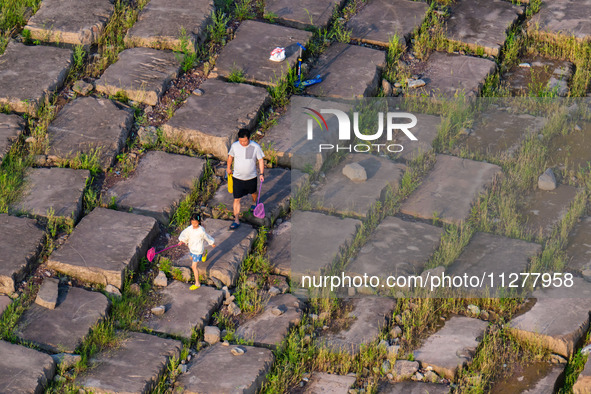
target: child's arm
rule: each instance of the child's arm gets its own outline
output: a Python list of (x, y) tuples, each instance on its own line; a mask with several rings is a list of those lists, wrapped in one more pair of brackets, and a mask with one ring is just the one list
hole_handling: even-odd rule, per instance
[(188, 233), (186, 232), (186, 228), (185, 230), (183, 230), (179, 236), (179, 241), (178, 245), (187, 244), (188, 242)]
[(214, 244), (215, 242), (214, 238), (210, 236), (207, 232), (204, 231), (204, 236), (209, 245), (215, 248), (216, 245)]

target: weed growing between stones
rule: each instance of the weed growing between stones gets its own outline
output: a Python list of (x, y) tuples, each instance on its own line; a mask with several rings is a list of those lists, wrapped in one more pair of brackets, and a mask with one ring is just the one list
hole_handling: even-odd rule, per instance
[(181, 26), (180, 41), (178, 50), (175, 54), (177, 59), (181, 64), (183, 72), (189, 71), (194, 65), (197, 59), (197, 54), (195, 50), (194, 46), (185, 28)]
[(28, 18), (38, 10), (41, 2), (40, 0), (5, 0), (0, 3), (0, 54), (3, 53), (12, 35), (26, 25)]
[(179, 227), (189, 222), (190, 216), (194, 211), (194, 207), (198, 207), (202, 205), (211, 198), (217, 187), (215, 180), (215, 174), (211, 163), (208, 159), (206, 162), (204, 171), (201, 179), (195, 181), (194, 186), (191, 192), (178, 206), (171, 220), (170, 225), (172, 227)]
[(25, 179), (26, 171), (31, 164), (32, 160), (31, 157), (23, 157), (13, 148), (10, 153), (3, 158), (2, 164), (0, 166), (0, 213), (8, 213), (9, 207), (12, 203), (16, 202), (21, 194)]
[(232, 68), (230, 72), (230, 73), (227, 78), (229, 82), (236, 83), (243, 83), (245, 82), (244, 71), (238, 68)]
[(36, 296), (39, 286), (30, 281), (19, 296), (10, 303), (0, 317), (0, 340), (4, 340), (9, 342), (16, 343), (17, 339), (15, 332), (14, 332), (17, 324), (21, 316), (34, 300)]

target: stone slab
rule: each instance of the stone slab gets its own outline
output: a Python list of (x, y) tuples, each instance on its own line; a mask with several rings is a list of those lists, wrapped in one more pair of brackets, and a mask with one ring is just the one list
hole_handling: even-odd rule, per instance
[[(466, 220), (469, 216), (472, 203), (485, 188), (501, 170), (499, 166), (487, 163), (474, 161), (445, 155), (437, 155), (437, 160), (434, 167), (421, 184), (401, 206), (402, 213), (426, 219), (432, 219), (435, 213), (444, 223), (458, 223)], [(453, 204), (448, 203), (453, 200)]]
[(149, 217), (102, 208), (95, 208), (90, 214), (84, 217), (61, 247), (52, 253), (47, 262), (49, 268), (88, 282), (106, 285), (110, 284), (122, 290), (126, 270), (136, 271), (141, 258), (145, 256), (152, 242), (158, 234), (159, 230), (156, 220)]
[(17, 336), (22, 340), (29, 341), (44, 350), (54, 353), (66, 352), (73, 353), (92, 328), (107, 316), (110, 303), (106, 296), (99, 292), (95, 292), (73, 287), (60, 286), (57, 306), (52, 310), (33, 303), (25, 312), (17, 325)]
[(511, 4), (502, 0), (463, 0), (456, 3), (451, 7), (450, 16), (446, 21), (447, 37), (452, 41), (467, 45), (471, 49), (483, 48), (486, 55), (498, 56), (500, 49), (504, 44), (506, 39), (506, 33), (524, 11), (523, 7)]
[(213, 0), (176, 0), (172, 1), (164, 0), (151, 0), (142, 10), (138, 16), (137, 22), (128, 30), (125, 41), (128, 46), (139, 46), (159, 49), (182, 50), (183, 29), (189, 42), (186, 49), (194, 52), (197, 45), (204, 39), (207, 32), (207, 27), (211, 22), (211, 15), (214, 11)]
[[(325, 183), (321, 184), (310, 196), (312, 206), (340, 214), (347, 214), (362, 217), (366, 216), (371, 205), (384, 198), (389, 185), (393, 191), (397, 190), (404, 171), (406, 167), (402, 164), (394, 163), (388, 159), (367, 154), (350, 154), (334, 168), (326, 174)], [(355, 182), (346, 177), (342, 172), (345, 165), (356, 163), (364, 167), (367, 174), (367, 180), (363, 182)]]
[(539, 12), (533, 16), (528, 24), (529, 29), (542, 34), (556, 37), (559, 36), (573, 36), (580, 40), (588, 40), (591, 36), (591, 0), (558, 0), (550, 2), (543, 2)]
[(52, 211), (55, 217), (59, 217), (70, 219), (75, 223), (78, 219), (82, 211), (82, 202), (84, 190), (91, 173), (87, 170), (77, 170), (65, 168), (32, 168), (28, 173), (25, 181), (26, 183), (22, 196), (17, 203), (13, 204), (12, 209), (40, 217), (48, 217)]
[[(253, 318), (248, 320), (237, 328), (235, 333), (237, 337), (252, 342), (255, 346), (266, 347), (274, 349), (281, 343), (288, 334), (291, 327), (300, 323), (302, 315), (302, 305), (296, 297), (290, 294), (281, 294), (272, 297), (265, 306), (263, 312)], [(284, 312), (278, 316), (273, 313), (273, 308), (278, 308)]]
[(23, 131), (25, 126), (24, 119), (17, 115), (11, 115), (0, 113), (0, 163), (3, 158), (10, 150), (11, 146), (16, 142)]
[(25, 28), (30, 31), (32, 39), (59, 44), (65, 44), (89, 46), (97, 42), (114, 10), (114, 5), (108, 0), (89, 0), (81, 3), (75, 0), (50, 0), (42, 2), (38, 10), (29, 20)]
[(53, 378), (56, 367), (54, 360), (49, 355), (23, 346), (12, 344), (6, 341), (0, 340), (0, 368), (0, 386), (5, 393), (42, 393), (47, 385)]
[(416, 136), (417, 141), (411, 141), (399, 130), (395, 130), (393, 143), (401, 144), (404, 148), (402, 152), (394, 154), (394, 157), (409, 162), (416, 158), (423, 153), (430, 152), (432, 149), (432, 144), (437, 136), (439, 128), (441, 124), (441, 117), (432, 115), (420, 114), (413, 112), (413, 113), (417, 118), (417, 124), (412, 129), (412, 134)]
[(318, 372), (314, 372), (309, 382), (305, 387), (304, 394), (348, 394), (349, 390), (356, 380), (356, 376), (345, 376)]
[(569, 270), (580, 273), (591, 273), (591, 217), (585, 217), (578, 222), (570, 234), (566, 250), (567, 258), (567, 262), (566, 266)]
[(488, 323), (484, 321), (461, 316), (455, 316), (446, 321), (444, 326), (439, 331), (427, 338), (420, 348), (413, 352), (414, 360), (419, 361), (422, 368), (431, 366), (436, 373), (448, 379), (453, 379), (458, 368), (461, 368), (470, 361), (483, 336)]
[(54, 278), (44, 278), (42, 283), (40, 287), (35, 300), (35, 304), (37, 304), (48, 309), (55, 309), (56, 305), (58, 301), (59, 292), (58, 288), (59, 284), (59, 280)]
[(335, 217), (316, 212), (304, 211), (294, 211), (291, 220), (292, 225), (291, 236), (291, 255), (292, 259), (291, 274), (294, 285), (298, 283), (303, 275), (317, 274), (331, 264), (341, 249), (347, 242), (351, 242), (357, 230), (357, 226), (361, 225), (361, 221), (356, 219)]
[(202, 96), (191, 95), (183, 106), (177, 110), (171, 119), (162, 126), (165, 137), (178, 145), (190, 147), (206, 153), (210, 153), (222, 160), (227, 160), (229, 149), (232, 143), (237, 140), (238, 131), (242, 128), (253, 129), (256, 125), (261, 109), (266, 106), (269, 101), (269, 94), (265, 89), (249, 85), (225, 82), (213, 79), (208, 79), (199, 86), (203, 92)]
[(587, 169), (591, 160), (591, 152), (586, 148), (591, 142), (591, 122), (578, 121), (577, 124), (581, 130), (572, 132), (565, 135), (560, 134), (552, 138), (548, 147), (549, 157), (548, 166), (555, 166), (564, 171), (576, 173), (580, 169)]
[[(313, 33), (282, 26), (248, 20), (241, 23), (235, 33), (235, 38), (223, 48), (216, 62), (214, 70), (220, 77), (227, 78), (235, 71), (242, 71), (245, 81), (265, 85), (276, 85), (288, 72), (290, 68), (296, 66), (299, 49), (298, 42), (306, 46)], [(270, 53), (277, 47), (285, 48), (286, 59), (280, 63), (269, 60)]]
[(12, 111), (20, 113), (26, 113), (35, 117), (38, 107), (53, 93), (62, 87), (72, 65), (73, 54), (72, 50), (48, 46), (27, 46), (14, 42), (10, 42), (5, 51), (0, 57), (0, 105), (7, 106)]
[(80, 155), (85, 155), (89, 156), (96, 155), (102, 168), (105, 169), (114, 164), (116, 157), (123, 148), (133, 123), (133, 114), (130, 110), (122, 109), (111, 100), (91, 97), (83, 97), (75, 100), (67, 104), (48, 127), (49, 147), (48, 155), (53, 155), (63, 160), (68, 160)]
[(199, 289), (193, 291), (189, 290), (190, 284), (174, 281), (166, 287), (158, 291), (159, 296), (163, 298), (160, 304), (165, 306), (165, 313), (161, 316), (152, 316), (144, 322), (144, 326), (156, 332), (170, 335), (185, 339), (190, 340), (193, 330), (200, 330), (208, 324), (211, 316), (221, 304), (224, 298), (223, 292), (211, 287), (202, 285)]
[(591, 363), (590, 358), (588, 358), (583, 370), (579, 375), (577, 379), (572, 388), (574, 394), (586, 394), (591, 392)]
[(26, 274), (31, 270), (42, 248), (45, 237), (44, 231), (37, 227), (36, 221), (32, 219), (15, 217), (4, 214), (0, 214), (0, 249), (2, 252), (0, 255), (0, 294), (4, 293), (9, 295), (16, 291), (17, 284), (24, 279)]
[(95, 358), (90, 360), (91, 368), (75, 379), (75, 383), (95, 393), (146, 393), (155, 388), (159, 379), (166, 371), (171, 358), (180, 358), (182, 343), (176, 340), (162, 338), (146, 334), (129, 332), (125, 333), (119, 347), (105, 352), (99, 353)]
[[(461, 276), (465, 275), (481, 277), (492, 273), (498, 279), (502, 273), (507, 278), (512, 274), (526, 272), (531, 258), (539, 254), (543, 248), (539, 244), (486, 233), (476, 233), (456, 261), (451, 264), (445, 271), (445, 275)], [(498, 297), (504, 291), (510, 290), (505, 282), (505, 287), (501, 287), (500, 280), (495, 280), (492, 287), (489, 281), (483, 281), (487, 286), (465, 288), (466, 290), (473, 291), (479, 296), (492, 295)]]
[(526, 365), (523, 367), (518, 367), (516, 372), (510, 376), (500, 380), (493, 386), (490, 392), (492, 394), (554, 394), (562, 385), (562, 377), (564, 370), (564, 365), (556, 365), (540, 362)]
[[(193, 361), (189, 364), (187, 373), (180, 375), (175, 386), (182, 389), (185, 394), (231, 394), (238, 393), (253, 394), (259, 390), (265, 380), (265, 376), (272, 366), (274, 359), (272, 351), (268, 349), (240, 345), (223, 346), (218, 343), (199, 352)], [(235, 356), (231, 352), (236, 346), (245, 350), (244, 354)]]
[(152, 106), (156, 105), (168, 86), (169, 82), (177, 77), (181, 67), (179, 61), (174, 53), (147, 48), (131, 48), (120, 52), (118, 61), (107, 68), (95, 85), (97, 92), (109, 95), (116, 95), (120, 92), (124, 93), (129, 99)]
[(11, 298), (5, 295), (0, 295), (0, 317), (1, 317), (3, 313), (11, 303), (12, 302)]
[(388, 276), (410, 275), (419, 274), (423, 271), (425, 265), (433, 253), (439, 246), (443, 229), (428, 224), (417, 222), (409, 222), (393, 217), (387, 217), (379, 225), (372, 236), (359, 252), (355, 260), (346, 267), (346, 272), (353, 276), (360, 275), (377, 276), (384, 279)]
[(450, 391), (450, 386), (441, 384), (418, 382), (413, 382), (408, 381), (404, 382), (400, 382), (383, 384), (379, 389), (378, 393), (389, 394), (448, 394)]
[(297, 29), (320, 28), (326, 27), (332, 16), (335, 8), (340, 8), (344, 1), (342, 0), (305, 0), (301, 1), (296, 4), (288, 0), (269, 0), (265, 2), (265, 15), (271, 16), (276, 20), (283, 24)]
[[(261, 187), (260, 203), (264, 203), (265, 213), (265, 218), (256, 218), (251, 213), (243, 214), (243, 219), (255, 225), (268, 227), (271, 227), (273, 222), (284, 212), (288, 212), (291, 193), (291, 187), (292, 177), (289, 170), (278, 168), (265, 169), (265, 180)], [(211, 201), (207, 202), (209, 206), (214, 208), (219, 207), (230, 212), (232, 216), (234, 198), (232, 194), (228, 193), (227, 184), (225, 183), (218, 188)], [(241, 208), (243, 212), (248, 211), (253, 203), (251, 194), (241, 198)]]
[[(207, 233), (215, 239), (216, 248), (208, 250), (206, 263), (198, 263), (199, 275), (217, 279), (227, 286), (233, 286), (238, 278), (238, 273), (244, 258), (248, 255), (257, 233), (253, 227), (243, 223), (237, 230), (228, 230), (231, 222), (217, 219), (209, 219), (204, 222), (203, 226)], [(192, 263), (190, 255), (188, 253), (175, 263), (180, 266), (190, 267)]]
[(392, 37), (397, 36), (400, 43), (406, 45), (412, 34), (416, 30), (420, 27), (427, 13), (428, 5), (420, 1), (398, 0), (389, 1), (385, 0), (372, 0), (367, 3), (358, 14), (352, 17), (347, 26), (351, 31), (351, 38), (365, 43), (387, 47)]
[(566, 215), (569, 206), (574, 199), (577, 193), (577, 187), (566, 185), (559, 185), (555, 190), (547, 191), (537, 189), (532, 193), (524, 197), (523, 202), (523, 210), (526, 222), (526, 230), (537, 236), (547, 237), (551, 234), (553, 229), (562, 219)]
[(367, 345), (378, 337), (381, 331), (388, 323), (396, 306), (396, 300), (391, 298), (369, 296), (349, 300), (353, 306), (353, 310), (349, 313), (349, 317), (353, 319), (348, 328), (336, 333), (329, 333), (319, 339), (331, 350), (335, 352), (346, 352), (351, 354), (355, 354), (359, 352), (361, 345)]
[(573, 287), (553, 287), (537, 289), (531, 296), (537, 300), (530, 310), (512, 320), (508, 325), (514, 334), (521, 338), (538, 342), (552, 351), (568, 358), (572, 355), (574, 350), (584, 338), (589, 326), (589, 310), (591, 310), (591, 284), (580, 278), (573, 278)]
[[(545, 90), (552, 92), (553, 86), (549, 84), (551, 79), (562, 81), (567, 84), (572, 75), (572, 71), (574, 67), (572, 63), (565, 60), (543, 58), (542, 56), (526, 56), (520, 60), (521, 63), (515, 65), (503, 74), (503, 80), (508, 86), (509, 90), (513, 96), (538, 96), (541, 91)], [(562, 91), (562, 93), (568, 93), (568, 85), (567, 89)], [(529, 67), (519, 66), (527, 63)], [(555, 93), (559, 93), (558, 89)]]
[(290, 276), (291, 272), (291, 229), (292, 225), (291, 221), (285, 221), (272, 230), (268, 239), (267, 248), (267, 258), (273, 268), (273, 273), (285, 276)]
[(438, 52), (433, 52), (426, 62), (424, 71), (420, 78), (427, 83), (424, 88), (413, 89), (407, 93), (412, 96), (425, 94), (438, 97), (451, 98), (457, 95), (463, 95), (467, 97), (473, 97), (477, 96), (487, 77), (495, 71), (496, 67), (495, 63), (491, 60), (475, 57)]
[(329, 143), (335, 145), (338, 141), (338, 120), (335, 116), (328, 114), (322, 114), (327, 124), (321, 128), (317, 123), (312, 122), (313, 140), (307, 140), (307, 134), (308, 120), (312, 120), (308, 107), (317, 110), (323, 109), (338, 109), (345, 112), (349, 111), (351, 107), (347, 104), (301, 96), (292, 96), (287, 112), (278, 120), (276, 124), (268, 130), (259, 142), (263, 148), (271, 150), (276, 156), (278, 165), (294, 169), (319, 171), (330, 154), (326, 151), (319, 152), (319, 143)]
[(175, 208), (191, 191), (195, 185), (195, 181), (199, 180), (204, 170), (205, 160), (198, 158), (166, 153), (161, 151), (151, 151), (141, 158), (134, 174), (127, 179), (115, 185), (105, 193), (106, 201), (111, 201), (112, 197), (116, 198), (117, 207), (122, 210), (153, 217), (164, 224), (168, 224), (174, 212)]
[(377, 92), (380, 82), (381, 70), (385, 67), (386, 61), (385, 52), (365, 47), (340, 43), (334, 43), (321, 54), (318, 60), (308, 74), (310, 77), (321, 76), (323, 82), (311, 86), (306, 89), (306, 93), (316, 96), (344, 99), (349, 99), (374, 96)]
[(512, 112), (506, 108), (500, 108), (496, 106), (492, 107), (478, 114), (478, 117), (471, 130), (471, 133), (462, 140), (461, 145), (465, 147), (472, 152), (487, 156), (506, 158), (507, 159), (513, 157), (526, 137), (531, 134), (538, 135), (546, 124), (547, 119), (526, 114), (517, 114)]

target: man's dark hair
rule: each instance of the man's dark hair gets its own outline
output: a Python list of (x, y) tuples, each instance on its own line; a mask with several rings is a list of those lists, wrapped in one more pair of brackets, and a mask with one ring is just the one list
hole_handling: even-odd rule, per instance
[(201, 215), (200, 213), (193, 213), (191, 217), (191, 221), (196, 220), (194, 221), (198, 221), (201, 225), (202, 220)]
[(242, 138), (246, 137), (250, 139), (250, 130), (243, 128), (238, 131), (238, 138)]

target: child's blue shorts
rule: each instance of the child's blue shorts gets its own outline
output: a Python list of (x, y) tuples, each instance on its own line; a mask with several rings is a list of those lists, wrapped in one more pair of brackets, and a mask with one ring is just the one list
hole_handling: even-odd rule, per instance
[(199, 255), (191, 253), (190, 253), (193, 262), (200, 262), (202, 258), (202, 254), (197, 254)]

